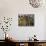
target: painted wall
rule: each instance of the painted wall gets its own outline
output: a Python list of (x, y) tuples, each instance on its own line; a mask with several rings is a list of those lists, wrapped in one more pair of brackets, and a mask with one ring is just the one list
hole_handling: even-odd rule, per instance
[[(45, 36), (46, 32), (45, 34), (45, 18), (46, 12), (45, 14), (46, 10), (46, 5), (43, 4), (42, 7), (38, 8), (35, 8), (31, 7), (28, 0), (0, 0), (0, 20), (2, 16), (3, 19), (4, 16), (8, 17), (12, 17), (13, 19), (12, 25), (10, 31), (7, 32), (9, 33), (11, 37), (12, 37), (13, 35), (14, 39), (19, 40), (26, 40), (30, 38), (28, 37), (32, 37), (35, 33), (37, 35), (37, 39), (42, 40), (46, 39)], [(34, 14), (35, 18), (35, 26), (29, 27), (19, 27), (18, 24), (18, 14)], [(0, 31), (0, 36), (1, 34), (0, 39), (4, 39), (4, 37), (2, 37), (4, 33), (2, 32), (4, 31)], [(3, 34), (2, 35), (2, 33), (3, 33)], [(11, 35), (12, 35), (12, 36), (11, 36)]]

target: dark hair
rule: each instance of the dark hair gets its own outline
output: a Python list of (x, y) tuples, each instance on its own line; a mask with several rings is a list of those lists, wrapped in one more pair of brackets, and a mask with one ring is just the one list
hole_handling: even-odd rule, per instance
[(33, 36), (36, 37), (36, 35)]

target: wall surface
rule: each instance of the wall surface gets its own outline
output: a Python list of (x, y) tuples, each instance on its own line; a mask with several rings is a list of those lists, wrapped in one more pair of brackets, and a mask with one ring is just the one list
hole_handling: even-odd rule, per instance
[[(43, 7), (35, 8), (34, 8), (30, 5), (28, 0), (0, 0), (0, 21), (4, 16), (8, 17), (12, 17), (13, 18), (12, 23), (12, 25), (10, 31), (7, 32), (15, 38), (13, 39), (20, 40), (28, 40), (30, 36), (31, 38), (35, 33), (37, 35), (37, 39), (41, 40), (45, 40), (46, 39), (45, 34), (46, 34), (45, 31), (46, 33), (45, 28), (46, 30), (45, 26), (46, 22), (45, 24), (46, 19), (45, 21), (46, 10), (46, 6), (45, 3), (41, 6)], [(35, 18), (35, 23), (34, 21), (35, 25), (34, 26), (28, 27), (19, 27), (18, 24), (18, 14), (34, 14)], [(4, 35), (3, 31), (2, 32), (0, 28), (0, 39), (4, 39), (3, 35)], [(2, 17), (2, 18), (1, 19), (1, 17)], [(3, 34), (2, 34), (2, 33), (3, 33)]]

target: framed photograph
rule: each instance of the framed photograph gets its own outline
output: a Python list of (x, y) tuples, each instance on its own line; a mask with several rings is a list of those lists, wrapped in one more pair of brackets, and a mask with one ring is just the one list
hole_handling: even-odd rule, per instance
[(34, 14), (19, 14), (18, 17), (18, 26), (34, 26)]

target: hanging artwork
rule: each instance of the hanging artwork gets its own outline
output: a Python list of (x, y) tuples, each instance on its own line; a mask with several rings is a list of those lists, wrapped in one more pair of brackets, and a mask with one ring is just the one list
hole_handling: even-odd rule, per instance
[(43, 0), (29, 0), (30, 5), (35, 8), (37, 8), (41, 6), (43, 2)]
[(1, 23), (0, 24), (2, 24), (1, 29), (5, 32), (9, 31), (12, 21), (12, 18), (7, 17), (3, 17), (3, 23)]
[(22, 15), (18, 15), (18, 25), (21, 26), (34, 26), (34, 14), (20, 14)]

